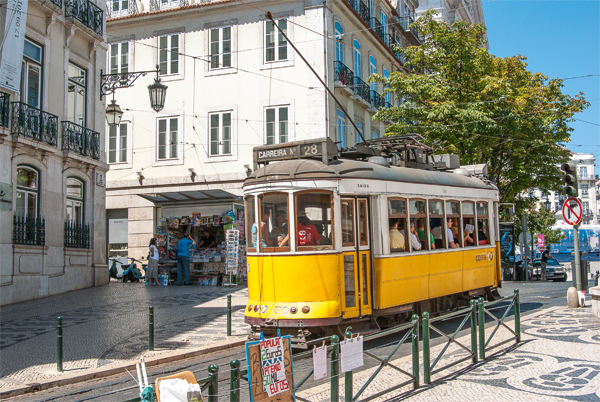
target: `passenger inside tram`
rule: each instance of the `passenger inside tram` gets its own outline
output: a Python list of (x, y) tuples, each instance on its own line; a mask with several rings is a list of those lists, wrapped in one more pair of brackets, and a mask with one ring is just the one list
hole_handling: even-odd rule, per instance
[(488, 244), (488, 238), (486, 232), (487, 231), (483, 220), (478, 220), (478, 232), (477, 236), (478, 236), (479, 245), (484, 245)]
[(271, 231), (271, 236), (273, 239), (277, 239), (277, 245), (280, 247), (289, 246), (289, 238), (288, 215), (286, 210), (281, 209), (277, 212), (276, 217), (275, 225)]
[(447, 232), (448, 244), (449, 248), (453, 249), (459, 247), (458, 243), (454, 241), (454, 237), (452, 231), (452, 226), (454, 222), (455, 221), (451, 218), (447, 218)]
[(312, 246), (320, 244), (320, 235), (315, 227), (306, 215), (306, 214), (301, 212), (298, 217), (297, 223), (298, 229), (298, 242), (299, 246)]
[[(424, 218), (419, 218), (417, 221), (417, 233), (420, 241), (422, 245), (422, 249), (425, 250), (427, 249), (427, 243), (425, 235), (425, 227)], [(433, 236), (430, 232), (429, 234), (430, 242), (432, 251), (434, 248), (435, 250), (435, 244)]]
[(475, 236), (474, 231), (475, 226), (474, 225), (474, 219), (472, 218), (463, 218), (464, 220), (464, 247), (472, 246), (476, 245), (474, 240)]
[(389, 218), (389, 236), (390, 246), (391, 252), (403, 252), (405, 249), (405, 237), (398, 229), (400, 219), (396, 218)]
[(410, 238), (411, 246), (413, 251), (417, 251), (421, 250), (422, 246), (418, 238), (418, 235), (416, 230), (414, 220), (412, 223), (411, 221), (410, 234)]

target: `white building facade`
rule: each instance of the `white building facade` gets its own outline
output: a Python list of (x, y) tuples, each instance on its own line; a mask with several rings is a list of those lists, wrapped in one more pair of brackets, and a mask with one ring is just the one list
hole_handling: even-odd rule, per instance
[[(330, 136), (341, 147), (350, 147), (361, 141), (349, 119), (354, 121), (366, 139), (384, 135), (386, 123), (372, 119), (377, 109), (398, 104), (392, 96), (383, 94), (382, 86), (366, 82), (374, 72), (386, 76), (405, 67), (391, 45), (420, 45), (419, 37), (401, 24), (399, 13), (387, 0), (357, 1), (335, 0), (318, 1), (314, 0), (252, 1), (252, 7), (228, 0), (191, 3), (143, 1), (132, 6), (109, 2), (110, 17), (107, 21), (110, 72), (144, 71), (159, 66), (161, 81), (168, 86), (165, 108), (158, 113), (151, 112), (146, 85), (151, 83), (150, 77), (140, 78), (133, 87), (116, 91), (115, 98), (125, 113), (119, 126), (109, 129), (106, 145), (108, 150), (107, 203), (109, 257), (124, 252), (136, 259), (145, 256), (161, 207), (139, 195), (186, 204), (203, 197), (217, 205), (224, 199), (231, 201), (242, 195), (242, 184), (252, 163), (252, 150), (255, 146)], [(340, 102), (341, 108), (294, 49), (292, 42)], [(264, 11), (270, 11), (289, 42), (266, 16)], [(418, 3), (408, 1), (414, 11)]]
[[(16, 64), (21, 64), (20, 87), (10, 90), (0, 87), (0, 228), (0, 306), (107, 283), (105, 207), (105, 184), (107, 167), (104, 154), (104, 104), (99, 97), (99, 73), (106, 63), (104, 32), (105, 19), (104, 4), (99, 5), (87, 0), (29, 0), (25, 6), (22, 1), (15, 7), (0, 8), (0, 25), (4, 34), (7, 21), (18, 21), (20, 28), (25, 28), (23, 51), (18, 53)], [(12, 57), (5, 46), (2, 58)], [(27, 13), (12, 12), (27, 7)]]

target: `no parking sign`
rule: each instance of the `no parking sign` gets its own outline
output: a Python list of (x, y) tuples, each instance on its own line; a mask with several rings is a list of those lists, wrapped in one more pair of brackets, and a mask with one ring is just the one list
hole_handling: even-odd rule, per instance
[(571, 225), (576, 225), (580, 223), (582, 218), (582, 207), (581, 202), (576, 198), (572, 197), (567, 199), (563, 205), (562, 211), (565, 222)]

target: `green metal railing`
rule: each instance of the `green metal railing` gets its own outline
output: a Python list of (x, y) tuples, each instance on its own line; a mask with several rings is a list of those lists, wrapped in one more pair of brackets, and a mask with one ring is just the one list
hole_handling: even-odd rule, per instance
[(26, 215), (25, 216), (20, 213), (15, 213), (13, 220), (13, 244), (36, 245), (41, 246), (45, 246), (45, 219)]
[[(520, 321), (520, 299), (519, 290), (515, 288), (513, 297), (506, 297), (484, 304), (483, 298), (479, 298), (478, 303), (479, 341), (479, 357), (481, 360), (485, 360), (486, 351), (497, 348), (502, 345), (513, 341), (514, 339), (518, 344), (521, 340)], [(490, 343), (496, 333), (501, 326), (502, 326), (512, 333), (514, 336), (490, 347)], [(510, 301), (501, 318), (497, 318), (494, 314), (492, 314), (489, 308), (494, 305), (504, 302), (510, 300)], [(485, 313), (496, 322), (495, 328), (487, 339), (485, 339)], [(504, 321), (514, 305), (515, 309), (515, 326), (514, 330), (507, 326)]]
[(89, 225), (85, 224), (81, 224), (71, 221), (66, 221), (64, 225), (64, 246), (71, 248), (78, 248), (89, 249), (90, 245), (90, 229)]
[(0, 126), (3, 127), (8, 128), (9, 126), (10, 98), (10, 94), (4, 92), (0, 92)]

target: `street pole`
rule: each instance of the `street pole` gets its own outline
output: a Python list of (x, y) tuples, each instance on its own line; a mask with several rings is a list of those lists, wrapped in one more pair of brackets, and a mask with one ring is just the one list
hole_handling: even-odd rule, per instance
[(580, 269), (580, 259), (579, 234), (578, 234), (580, 223), (573, 226), (574, 246), (574, 260), (575, 262), (574, 267), (573, 280), (577, 291), (580, 292), (582, 291), (582, 281)]

